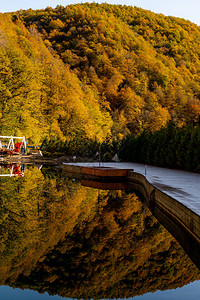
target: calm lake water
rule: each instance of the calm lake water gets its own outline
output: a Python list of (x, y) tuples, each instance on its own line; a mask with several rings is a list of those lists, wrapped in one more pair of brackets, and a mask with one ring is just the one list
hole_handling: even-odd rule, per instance
[(0, 299), (59, 299), (66, 298), (97, 299), (131, 298), (135, 300), (168, 299), (199, 299), (200, 293), (200, 272), (187, 255), (179, 244), (151, 213), (144, 200), (139, 198), (133, 190), (102, 190), (82, 186), (80, 181), (64, 176), (60, 169), (56, 169), (46, 166), (21, 166), (13, 168), (9, 165), (0, 165), (0, 272)]

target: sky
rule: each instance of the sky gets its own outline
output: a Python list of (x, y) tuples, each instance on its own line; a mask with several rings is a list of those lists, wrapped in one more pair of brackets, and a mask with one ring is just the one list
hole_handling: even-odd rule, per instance
[[(153, 293), (148, 293), (141, 296), (137, 296), (132, 298), (129, 298), (129, 300), (170, 300), (186, 300), (190, 299), (195, 300), (199, 300), (200, 290), (200, 281), (196, 281), (180, 288), (169, 290), (161, 291), (157, 291)], [(0, 289), (0, 296), (1, 300), (28, 300), (26, 299), (33, 300), (63, 300), (61, 299), (72, 300), (67, 298), (62, 298), (56, 295), (57, 296), (49, 296), (49, 294), (48, 293), (40, 294), (38, 292), (25, 289), (26, 290), (14, 289), (7, 286), (1, 286)]]
[[(99, 2), (97, 3), (106, 2), (111, 4), (115, 4), (130, 5), (135, 6), (150, 10), (157, 13), (161, 13), (167, 16), (174, 16), (186, 19), (200, 26), (200, 0), (131, 0), (104, 0), (102, 1), (98, 0), (94, 1), (88, 0), (87, 2)], [(46, 6), (56, 7), (57, 5), (61, 5), (65, 6), (71, 4), (83, 2), (87, 1), (81, 0), (0, 0), (0, 12), (11, 12), (16, 11), (21, 9), (25, 9), (25, 10), (30, 8), (35, 9), (42, 9), (48, 7)]]

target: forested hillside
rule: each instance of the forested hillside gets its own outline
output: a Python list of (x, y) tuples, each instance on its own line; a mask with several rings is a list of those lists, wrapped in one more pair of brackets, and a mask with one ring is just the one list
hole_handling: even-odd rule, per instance
[(0, 113), (1, 119), (0, 130), (2, 134), (24, 134), (34, 143), (42, 141), (46, 137), (56, 137), (61, 140), (68, 140), (81, 137), (99, 141), (107, 139), (120, 140), (128, 134), (133, 133), (137, 134), (143, 131), (155, 131), (166, 125), (170, 119), (179, 127), (198, 120), (200, 112), (200, 28), (187, 20), (162, 15), (134, 7), (104, 4), (86, 4), (59, 6), (55, 9), (49, 7), (44, 10), (31, 10), (17, 12), (0, 16)]
[(175, 127), (173, 123), (170, 122), (167, 126), (155, 132), (144, 132), (138, 136), (132, 135), (126, 137), (122, 142), (119, 149), (120, 159), (127, 161), (139, 162), (145, 164), (154, 165), (171, 168), (182, 169), (200, 173), (200, 127), (198, 123), (195, 127), (190, 126), (179, 128)]

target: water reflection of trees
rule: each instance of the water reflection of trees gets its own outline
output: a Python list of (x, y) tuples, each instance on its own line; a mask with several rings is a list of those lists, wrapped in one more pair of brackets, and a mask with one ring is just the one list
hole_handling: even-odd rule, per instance
[(14, 287), (29, 288), (67, 297), (84, 298), (101, 298), (130, 297), (159, 289), (167, 289), (179, 287), (199, 278), (199, 272), (176, 241), (172, 237), (157, 221), (146, 207), (134, 193), (126, 191), (100, 191), (81, 186), (79, 182), (64, 178), (58, 174), (45, 170), (48, 176), (44, 176), (37, 168), (32, 167), (25, 172), (24, 178), (7, 178), (0, 181), (1, 204), (0, 211), (0, 282)]

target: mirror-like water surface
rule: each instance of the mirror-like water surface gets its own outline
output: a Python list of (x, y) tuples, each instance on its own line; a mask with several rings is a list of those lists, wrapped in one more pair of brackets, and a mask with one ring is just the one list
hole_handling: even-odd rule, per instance
[[(1, 286), (0, 291), (1, 299), (21, 299), (28, 294), (30, 299), (38, 299), (40, 293), (44, 293), (40, 298), (47, 299), (51, 295), (59, 295), (54, 299), (63, 297), (88, 299), (93, 298), (103, 299), (118, 298), (128, 298), (143, 295), (140, 299), (169, 299), (184, 299), (184, 295), (199, 295), (199, 283), (200, 273), (179, 244), (157, 220), (152, 214), (143, 200), (139, 199), (134, 191), (126, 190), (99, 190), (81, 185), (79, 181), (63, 176), (59, 169), (53, 169), (48, 167), (20, 166), (20, 171), (24, 175), (8, 176), (0, 176), (0, 183), (0, 282)], [(11, 166), (6, 167), (1, 166), (1, 174), (9, 174)], [(8, 286), (21, 289), (9, 290)]]

